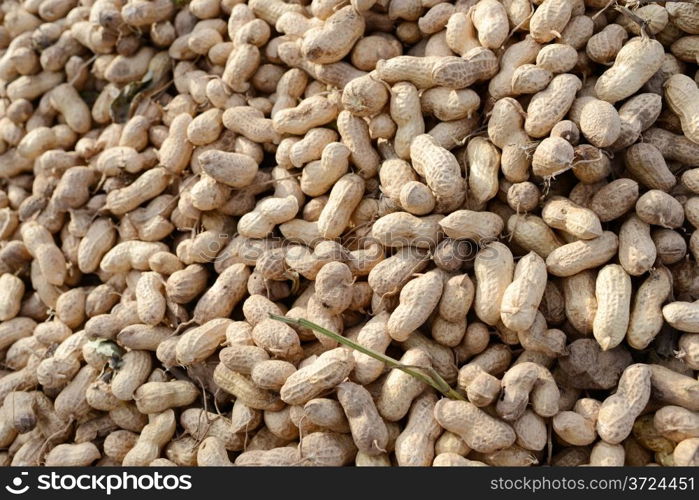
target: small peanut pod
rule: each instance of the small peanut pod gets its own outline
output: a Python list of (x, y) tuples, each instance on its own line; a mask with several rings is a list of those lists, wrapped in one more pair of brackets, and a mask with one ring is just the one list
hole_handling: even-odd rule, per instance
[(284, 402), (280, 400), (278, 395), (269, 391), (260, 388), (253, 383), (251, 379), (247, 376), (229, 369), (222, 362), (216, 366), (213, 375), (213, 379), (216, 385), (226, 392), (235, 396), (237, 400), (241, 402), (246, 406), (254, 409), (263, 410), (278, 411), (284, 407)]
[(210, 356), (211, 356), (226, 339), (226, 333), (227, 327), (231, 324), (231, 320), (224, 318), (217, 318), (209, 321), (198, 327), (190, 329), (181, 335), (177, 343), (176, 350), (177, 362), (182, 365), (191, 365), (205, 361)]
[(407, 55), (392, 58), (388, 60), (381, 60), (377, 62), (376, 69), (378, 78), (386, 83), (393, 84), (400, 82), (408, 82), (419, 88), (429, 88), (435, 85), (432, 76), (432, 69), (439, 61), (439, 57), (419, 57)]
[(342, 348), (336, 348), (321, 354), (315, 361), (293, 373), (286, 381), (280, 390), (280, 394), (283, 401), (291, 405), (303, 404), (328, 390), (333, 388), (348, 376), (354, 366), (354, 359), (350, 350)]
[(260, 144), (269, 143), (279, 144), (281, 138), (272, 125), (272, 120), (265, 117), (263, 112), (250, 106), (234, 106), (225, 110), (222, 118), (224, 126), (228, 129)]
[(421, 103), (423, 112), (431, 114), (443, 121), (448, 121), (460, 119), (468, 117), (477, 111), (480, 105), (480, 98), (477, 93), (469, 89), (454, 90), (443, 87), (434, 87), (423, 92), (421, 96)]
[(258, 172), (258, 166), (256, 161), (248, 155), (238, 153), (215, 150), (207, 150), (197, 157), (203, 171), (218, 182), (234, 188), (242, 188), (251, 184), (255, 178)]
[(249, 43), (242, 43), (235, 46), (230, 53), (227, 59), (224, 71), (220, 79), (227, 84), (234, 92), (247, 92), (250, 87), (249, 80), (253, 77), (255, 72), (260, 65), (260, 51), (258, 47)]
[(645, 349), (660, 331), (663, 325), (663, 310), (662, 305), (668, 297), (672, 289), (672, 279), (668, 270), (664, 268), (651, 271), (650, 275), (641, 285), (636, 293), (632, 307), (626, 338), (630, 346), (638, 350)]
[[(180, 423), (183, 429), (195, 439), (200, 440), (213, 436), (221, 440), (225, 449), (233, 451), (242, 449), (244, 437), (239, 432), (239, 430), (230, 419), (214, 413), (204, 411), (202, 408), (190, 408), (182, 411), (180, 415)], [(242, 430), (252, 429), (257, 425), (252, 421), (248, 420), (243, 426)], [(247, 409), (247, 416), (253, 415), (259, 418), (259, 415), (253, 410)], [(244, 404), (237, 402), (235, 406), (239, 406), (243, 411)], [(237, 414), (236, 409), (232, 412)]]
[(699, 304), (687, 302), (677, 301), (668, 304), (662, 308), (662, 313), (664, 318), (672, 327), (684, 332), (699, 333)]
[(507, 38), (509, 30), (509, 23), (507, 13), (503, 4), (496, 0), (483, 0), (478, 2), (470, 13), (472, 21), (478, 32), (478, 37), (482, 46), (491, 49), (499, 49), (504, 43)]
[(73, 85), (66, 83), (58, 86), (50, 91), (49, 98), (52, 107), (62, 115), (66, 124), (78, 134), (83, 134), (89, 131), (91, 126), (91, 117), (90, 110)]
[(215, 436), (211, 436), (204, 439), (198, 447), (197, 456), (197, 466), (212, 466), (216, 467), (233, 466), (233, 463), (231, 462), (226, 449), (223, 444), (222, 440)]
[(87, 365), (82, 367), (68, 384), (58, 395), (54, 401), (54, 406), (57, 416), (66, 421), (72, 418), (78, 420), (84, 419), (89, 413), (91, 409), (86, 400), (86, 391), (89, 385), (94, 381), (98, 374), (97, 370)]
[(89, 442), (75, 444), (59, 444), (48, 453), (43, 464), (48, 467), (85, 467), (90, 465), (101, 457), (100, 451), (93, 443)]
[(272, 121), (276, 131), (281, 134), (292, 134), (303, 135), (313, 128), (324, 125), (336, 119), (339, 110), (337, 106), (329, 99), (321, 95), (315, 95), (304, 100), (295, 107), (281, 110), (276, 113)]
[(22, 434), (26, 433), (34, 429), (37, 424), (37, 410), (34, 403), (34, 393), (30, 392), (26, 392), (12, 391), (5, 397), (2, 409), (2, 413), (17, 433)]
[(334, 432), (350, 433), (350, 426), (342, 406), (338, 401), (325, 398), (315, 398), (304, 405), (296, 407), (292, 407), (291, 414), (292, 421), (303, 429), (303, 418), (307, 419), (310, 424), (319, 428), (329, 429)]
[(521, 417), (530, 402), (535, 412), (541, 416), (552, 416), (558, 412), (560, 394), (555, 382), (546, 368), (533, 362), (523, 362), (514, 365), (504, 374), (502, 381), (502, 393), (496, 404), (497, 413), (506, 420), (513, 421)]
[(543, 259), (534, 252), (530, 252), (520, 260), (515, 267), (513, 280), (506, 288), (503, 295), (500, 310), (500, 314), (502, 321), (506, 327), (516, 331), (528, 330), (534, 322), (546, 285), (547, 278), (546, 265)]
[(440, 215), (431, 215), (423, 217), (417, 217), (406, 212), (394, 212), (380, 218), (372, 225), (372, 234), (383, 246), (400, 248), (401, 247), (432, 248), (438, 243), (440, 230), (439, 221), (444, 217)]
[(142, 322), (148, 325), (154, 326), (160, 323), (164, 319), (166, 311), (166, 302), (164, 286), (164, 282), (162, 278), (158, 273), (152, 272), (145, 272), (141, 274), (136, 287), (136, 292), (137, 310), (139, 318)]
[(643, 185), (651, 189), (658, 189), (664, 191), (669, 191), (677, 182), (675, 176), (668, 167), (666, 162), (659, 149), (649, 143), (636, 143), (628, 148), (624, 154), (625, 163), (630, 173)]
[(687, 138), (699, 145), (699, 89), (696, 82), (687, 75), (677, 74), (670, 77), (664, 84), (665, 94), (665, 99), (671, 110), (679, 116), (681, 122), (682, 130)]
[(442, 295), (440, 299), (438, 311), (440, 316), (446, 320), (452, 322), (456, 322), (464, 319), (472, 304), (475, 291), (473, 283), (467, 274), (463, 274), (449, 277), (445, 282)]
[(304, 57), (315, 64), (326, 64), (339, 61), (349, 53), (357, 40), (362, 36), (365, 28), (365, 20), (361, 13), (351, 6), (346, 6), (336, 12), (326, 20), (321, 28), (313, 28), (305, 34), (302, 48)]
[(618, 53), (621, 49), (624, 43), (628, 38), (628, 33), (623, 27), (617, 24), (609, 24), (601, 31), (591, 37), (588, 41), (585, 49), (588, 57), (592, 60), (599, 63), (606, 64), (613, 62)]
[(0, 276), (0, 321), (7, 321), (17, 316), (20, 311), (24, 294), (25, 288), (23, 281), (14, 275), (5, 273)]
[(134, 396), (138, 410), (144, 414), (153, 414), (160, 413), (168, 409), (188, 405), (195, 401), (199, 394), (199, 390), (192, 382), (181, 380), (166, 382), (148, 382), (142, 385), (135, 391)]
[(263, 199), (257, 204), (252, 212), (245, 213), (240, 219), (238, 223), (238, 230), (241, 235), (248, 238), (264, 238), (274, 229), (275, 225), (288, 221), (294, 218), (298, 212), (299, 208), (299, 202), (295, 196), (291, 195), (281, 198), (275, 197)]
[(353, 440), (359, 450), (370, 455), (375, 455), (384, 451), (388, 443), (389, 435), (386, 425), (377, 410), (371, 395), (363, 386), (350, 382), (344, 382), (337, 386), (337, 397), (347, 417)]
[(687, 245), (684, 239), (676, 231), (669, 229), (656, 229), (651, 234), (654, 243), (658, 254), (658, 258), (661, 263), (667, 265), (673, 264), (678, 262), (687, 254)]
[(114, 273), (127, 272), (133, 269), (137, 270), (146, 271), (150, 269), (148, 260), (155, 253), (168, 250), (167, 244), (157, 242), (149, 242), (137, 240), (130, 240), (121, 242), (112, 247), (103, 257), (100, 262), (100, 269), (105, 272), (110, 273)]
[(668, 228), (675, 228), (679, 227), (684, 223), (685, 213), (679, 201), (669, 194), (659, 190), (649, 190), (639, 198), (636, 204), (636, 214), (642, 221), (652, 225), (656, 225)]
[(699, 437), (699, 413), (677, 406), (670, 405), (659, 409), (654, 416), (653, 423), (658, 432), (665, 437), (674, 441), (678, 442), (691, 437)]
[(399, 341), (404, 341), (425, 322), (437, 306), (441, 297), (443, 286), (443, 279), (440, 270), (433, 270), (408, 282), (400, 292), (400, 304), (392, 313), (387, 324), (387, 330), (392, 339)]
[(593, 145), (602, 148), (611, 146), (619, 138), (621, 131), (621, 123), (619, 115), (613, 105), (605, 101), (594, 99), (585, 104), (582, 109), (579, 122), (580, 130), (588, 141)]
[(134, 392), (146, 381), (152, 370), (152, 359), (150, 353), (146, 351), (128, 351), (122, 358), (122, 364), (112, 379), (111, 384), (111, 390), (115, 397), (123, 401), (128, 401), (133, 399)]
[(308, 460), (311, 465), (320, 466), (331, 466), (338, 467), (350, 463), (356, 457), (357, 449), (353, 442), (351, 437), (345, 434), (326, 432), (314, 432), (304, 437), (301, 442), (299, 449), (299, 453)]
[(38, 263), (41, 273), (49, 284), (59, 286), (63, 285), (66, 278), (67, 270), (67, 266), (65, 257), (58, 246), (56, 246), (53, 236), (45, 227), (34, 221), (23, 223), (20, 229), (23, 241), (31, 255), (35, 258)]
[(158, 153), (159, 161), (164, 168), (173, 173), (179, 174), (188, 166), (191, 156), (193, 150), (193, 146), (187, 138), (187, 129), (192, 120), (192, 116), (186, 113), (182, 113), (175, 117), (170, 125), (169, 132), (167, 137), (161, 146)]
[(359, 117), (372, 116), (379, 114), (389, 100), (388, 92), (385, 86), (375, 78), (374, 73), (352, 79), (343, 89), (342, 102), (346, 110)]
[(651, 392), (651, 370), (648, 364), (633, 364), (626, 368), (619, 380), (617, 392), (605, 400), (599, 410), (597, 421), (597, 432), (604, 441), (611, 444), (617, 444), (624, 440), (631, 432), (635, 420), (641, 413), (648, 402)]
[(444, 399), (437, 402), (434, 411), (435, 418), (443, 428), (461, 437), (470, 449), (483, 453), (489, 453), (512, 446), (516, 439), (516, 435), (512, 427), (506, 423), (490, 415), (472, 404), (467, 402)]
[(595, 420), (589, 419), (582, 415), (574, 411), (563, 411), (554, 416), (552, 421), (553, 429), (556, 435), (571, 445), (576, 446), (585, 446), (593, 443), (597, 437), (595, 426)]
[(641, 133), (650, 127), (656, 120), (661, 112), (662, 106), (662, 99), (660, 95), (652, 93), (642, 93), (628, 99), (619, 109), (619, 116), (621, 123), (621, 130), (619, 138), (610, 148), (614, 151), (618, 151), (632, 145), (639, 137)]
[(623, 341), (629, 322), (632, 287), (631, 279), (622, 266), (615, 264), (610, 264), (601, 269), (597, 277), (595, 291), (598, 306), (593, 323), (593, 335), (604, 351), (614, 348)]
[(117, 430), (110, 433), (104, 440), (103, 447), (105, 456), (111, 458), (120, 464), (130, 449), (134, 447), (138, 440), (139, 435), (133, 432), (125, 430)]
[[(386, 326), (389, 316), (388, 312), (384, 311), (376, 315), (363, 326), (357, 337), (357, 342), (362, 345), (377, 352), (384, 352), (390, 344), (392, 340), (386, 330)], [(383, 373), (385, 365), (380, 361), (358, 351), (353, 352), (355, 364), (351, 377), (358, 382), (365, 385), (375, 380)]]
[(368, 125), (364, 120), (357, 116), (355, 116), (345, 109), (338, 114), (336, 123), (343, 143), (350, 151), (351, 162), (357, 167), (358, 173), (362, 178), (367, 179), (375, 176), (379, 166), (380, 158), (372, 144)]
[(149, 422), (142, 430), (138, 440), (134, 447), (127, 453), (122, 462), (122, 466), (145, 466), (149, 464), (159, 456), (163, 448), (172, 438), (176, 429), (176, 421), (174, 411), (168, 408), (164, 413), (149, 415)]
[(639, 187), (637, 182), (627, 178), (624, 178), (615, 180), (603, 187), (596, 193), (593, 196), (589, 206), (598, 216), (602, 222), (607, 222), (622, 216), (635, 206), (639, 196)]
[(553, 79), (554, 74), (546, 68), (531, 64), (523, 64), (516, 69), (512, 75), (511, 87), (513, 95), (526, 94), (535, 94), (544, 90)]
[(451, 351), (448, 347), (441, 345), (416, 330), (402, 345), (404, 349), (422, 349), (430, 356), (433, 368), (450, 384), (457, 379), (458, 371)]
[(476, 289), (474, 305), (474, 310), (479, 319), (489, 325), (496, 325), (500, 320), (500, 315), (502, 299), (506, 289), (512, 281), (514, 272), (514, 263), (513, 256), (508, 247), (499, 242), (494, 242), (485, 246), (476, 256), (474, 263), (474, 270), (476, 281)]
[(526, 36), (525, 39), (512, 45), (507, 48), (501, 57), (500, 66), (500, 71), (490, 80), (488, 88), (489, 92), (493, 99), (500, 100), (505, 97), (513, 95), (512, 84), (512, 76), (516, 69), (525, 64), (534, 63), (542, 46), (534, 40), (531, 36)]
[(446, 42), (453, 52), (463, 55), (472, 49), (480, 46), (476, 31), (471, 16), (464, 12), (457, 11), (450, 16), (446, 26)]
[(402, 186), (399, 198), (400, 205), (408, 212), (415, 215), (423, 215), (431, 213), (435, 209), (436, 201), (434, 195), (428, 186), (418, 181), (410, 181)]
[(612, 445), (600, 439), (594, 446), (590, 453), (589, 460), (589, 465), (599, 467), (599, 466), (610, 467), (620, 467), (624, 465), (625, 461), (625, 448), (620, 444)]
[(391, 88), (390, 111), (391, 117), (397, 125), (397, 129), (394, 139), (394, 146), (397, 156), (403, 159), (410, 159), (410, 151), (412, 140), (425, 132), (425, 127), (421, 109), (420, 98), (416, 87), (408, 82), (399, 82)]
[(563, 230), (578, 238), (586, 240), (596, 238), (602, 235), (602, 228), (601, 223), (598, 217), (592, 210), (579, 206), (566, 198), (556, 196), (549, 199), (542, 210), (542, 217), (547, 224), (553, 228)]
[(432, 76), (434, 84), (453, 89), (462, 89), (470, 86), (477, 82), (486, 80), (497, 74), (499, 67), (497, 58), (491, 50), (483, 47), (473, 48), (462, 57), (440, 57), (432, 70)]
[(678, 444), (673, 452), (673, 461), (675, 466), (691, 466), (696, 467), (699, 463), (699, 438), (689, 438), (682, 441)]
[(296, 367), (292, 363), (282, 360), (265, 360), (255, 364), (251, 372), (251, 379), (260, 388), (278, 392), (284, 384), (290, 375), (296, 371)]
[(331, 239), (338, 237), (344, 232), (348, 225), (352, 213), (361, 200), (364, 193), (365, 182), (362, 178), (354, 174), (347, 174), (339, 179), (332, 188), (327, 204), (322, 209), (318, 222), (318, 228), (320, 233), (324, 238)]
[(166, 282), (166, 292), (168, 299), (180, 304), (188, 303), (201, 293), (205, 289), (208, 277), (208, 273), (205, 267), (199, 264), (191, 264), (185, 268), (172, 273)]
[(617, 253), (618, 245), (618, 238), (613, 232), (605, 231), (597, 238), (589, 240), (581, 240), (561, 246), (550, 253), (546, 259), (548, 272), (556, 276), (563, 277), (571, 276), (587, 269), (591, 269), (599, 266), (607, 262)]
[[(393, 422), (400, 420), (407, 414), (414, 399), (424, 391), (427, 384), (400, 370), (395, 368), (390, 371), (385, 380), (376, 399), (376, 405), (379, 412), (384, 419)], [(406, 351), (400, 359), (401, 363), (415, 367), (427, 367), (431, 366), (430, 356), (422, 349), (414, 348)]]
[(248, 278), (250, 277), (250, 271), (248, 267), (241, 263), (234, 264), (221, 272), (214, 283), (204, 294), (198, 301), (193, 314), (193, 319), (200, 324), (204, 324), (213, 319), (229, 316), (236, 305), (242, 300), (245, 295)]
[[(534, 95), (527, 108), (527, 117), (525, 121), (525, 130), (529, 136), (537, 138), (546, 136), (556, 123), (560, 122), (569, 110), (577, 93), (582, 88), (582, 82), (575, 76), (567, 73), (555, 76), (546, 89)], [(545, 0), (548, 1), (558, 1), (562, 0)]]
[(116, 215), (122, 215), (136, 208), (144, 202), (152, 199), (161, 194), (167, 187), (171, 179), (170, 174), (163, 168), (158, 167), (149, 170), (140, 175), (138, 179), (126, 187), (112, 191), (107, 196), (107, 202), (104, 207)]
[(572, 13), (572, 2), (565, 0), (545, 0), (536, 9), (529, 22), (531, 36), (539, 43), (546, 43), (560, 36), (571, 17)]
[(414, 138), (410, 145), (410, 156), (413, 163), (413, 168), (421, 175), (425, 177), (427, 185), (435, 196), (436, 203), (435, 212), (450, 212), (462, 205), (465, 195), (465, 183), (461, 175), (461, 168), (454, 155), (437, 144), (436, 140), (427, 134), (423, 134)]
[(626, 272), (633, 276), (638, 276), (643, 274), (652, 268), (656, 260), (657, 252), (654, 242), (651, 238), (650, 229), (650, 225), (642, 221), (637, 216), (633, 215), (622, 224), (619, 233), (619, 261)]
[(653, 398), (662, 403), (680, 406), (692, 411), (699, 411), (699, 381), (692, 377), (680, 373), (660, 365), (652, 364), (650, 367), (652, 371), (651, 381)]
[(634, 94), (661, 68), (665, 53), (662, 43), (647, 37), (637, 37), (632, 39), (623, 46), (616, 56), (613, 66), (602, 74), (597, 80), (594, 88), (598, 98), (613, 104)]
[(339, 262), (329, 262), (322, 267), (316, 276), (315, 289), (315, 298), (333, 314), (340, 314), (350, 307), (352, 300), (352, 289), (353, 279), (352, 274), (349, 268), (346, 264)]
[(82, 273), (88, 273), (94, 272), (98, 268), (103, 257), (114, 245), (116, 241), (116, 230), (112, 221), (104, 217), (100, 217), (93, 221), (84, 237), (81, 240), (78, 249), (78, 267)]
[(546, 178), (553, 177), (570, 169), (573, 165), (575, 151), (572, 145), (567, 141), (560, 137), (548, 137), (539, 143), (532, 158), (532, 170), (534, 174)]
[(544, 259), (556, 249), (562, 246), (562, 242), (552, 230), (541, 218), (534, 215), (521, 215), (515, 214), (508, 219), (507, 228), (515, 242), (523, 248), (537, 253)]
[(409, 413), (406, 426), (396, 439), (395, 448), (396, 460), (399, 466), (430, 466), (434, 458), (435, 452), (435, 442), (442, 430), (435, 417), (435, 408), (438, 398), (433, 392), (426, 391), (414, 400)]
[(303, 169), (300, 184), (302, 191), (309, 196), (319, 196), (324, 194), (331, 189), (337, 180), (347, 173), (349, 159), (351, 152), (343, 143), (331, 142), (324, 147), (322, 151), (322, 156), (320, 160), (307, 163)]
[(265, 319), (255, 325), (252, 331), (252, 338), (256, 345), (263, 348), (272, 355), (277, 358), (294, 361), (298, 360), (302, 356), (302, 351), (298, 335), (293, 328), (288, 325), (278, 322), (272, 319)]
[(529, 138), (524, 130), (524, 120), (526, 115), (520, 103), (514, 99), (509, 97), (505, 97), (498, 100), (493, 107), (490, 118), (488, 122), (488, 136), (491, 142), (503, 150), (508, 145), (517, 145), (529, 143)]
[(568, 72), (574, 68), (578, 59), (578, 55), (575, 49), (569, 45), (560, 43), (550, 44), (542, 48), (537, 55), (536, 61), (536, 65), (549, 71), (555, 74)]
[(500, 168), (500, 155), (497, 149), (488, 139), (481, 137), (475, 137), (469, 141), (467, 148), (467, 158), (469, 166), (468, 184), (469, 190), (469, 198), (473, 201), (475, 206), (481, 205), (496, 196), (498, 188), (498, 176)]

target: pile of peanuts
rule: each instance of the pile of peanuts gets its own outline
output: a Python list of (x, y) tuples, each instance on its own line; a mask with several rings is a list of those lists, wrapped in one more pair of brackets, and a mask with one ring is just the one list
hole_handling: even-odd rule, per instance
[[(619, 0), (197, 0), (3, 0), (0, 5), (0, 465), (101, 466), (344, 466), (699, 465), (699, 50), (699, 2)], [(410, 374), (301, 324), (304, 319), (423, 373), (437, 373), (454, 391), (450, 398)]]

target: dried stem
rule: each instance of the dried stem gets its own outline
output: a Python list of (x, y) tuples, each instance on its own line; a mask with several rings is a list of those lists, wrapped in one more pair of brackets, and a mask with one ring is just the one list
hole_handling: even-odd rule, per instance
[[(386, 355), (370, 349), (312, 322), (302, 318), (298, 319), (290, 318), (273, 314), (269, 314), (271, 318), (285, 323), (310, 329), (329, 337), (338, 342), (384, 363), (389, 367), (398, 369), (427, 384), (437, 390), (450, 399), (460, 400), (465, 401), (465, 399), (459, 392), (454, 389), (431, 367), (420, 367), (405, 365), (394, 359)], [(428, 374), (423, 373), (424, 369)]]

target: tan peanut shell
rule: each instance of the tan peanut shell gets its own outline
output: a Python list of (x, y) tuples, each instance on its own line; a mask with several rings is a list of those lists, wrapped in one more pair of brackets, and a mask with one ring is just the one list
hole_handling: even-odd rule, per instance
[(630, 40), (624, 45), (618, 53), (613, 66), (600, 76), (595, 85), (595, 91), (599, 99), (614, 103), (632, 95), (640, 89), (660, 67), (664, 53), (661, 43), (648, 38), (638, 37)]
[(488, 325), (495, 325), (500, 319), (501, 303), (506, 289), (513, 279), (514, 265), (512, 253), (506, 246), (498, 242), (494, 242), (484, 247), (476, 256), (474, 263), (474, 270), (476, 281), (476, 289), (474, 305), (474, 310), (479, 318)]
[(599, 271), (596, 282), (595, 293), (598, 305), (593, 324), (593, 334), (604, 351), (614, 348), (622, 341), (629, 322), (631, 294), (631, 279), (622, 266), (612, 264), (606, 266)]
[(400, 293), (400, 305), (392, 312), (387, 324), (387, 332), (394, 340), (403, 341), (407, 339), (410, 334), (425, 322), (437, 305), (441, 296), (443, 287), (443, 279), (439, 271), (431, 271), (421, 276), (414, 278), (403, 287)]
[(606, 231), (599, 237), (589, 240), (580, 240), (566, 244), (556, 249), (548, 255), (546, 261), (548, 272), (557, 276), (564, 277), (571, 276), (587, 269), (591, 269), (607, 262), (611, 257), (617, 253), (618, 245), (618, 237), (613, 233)]

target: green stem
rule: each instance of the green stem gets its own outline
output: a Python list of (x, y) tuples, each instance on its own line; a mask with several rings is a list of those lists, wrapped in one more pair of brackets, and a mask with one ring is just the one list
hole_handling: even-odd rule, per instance
[[(426, 368), (420, 367), (416, 368), (407, 366), (388, 356), (368, 348), (336, 333), (303, 318), (296, 319), (273, 314), (269, 314), (271, 318), (285, 323), (302, 327), (307, 328), (331, 338), (339, 343), (349, 347), (386, 364), (387, 366), (398, 369), (423, 382), (437, 390), (447, 397), (453, 399), (465, 401), (464, 397), (448, 385), (446, 381), (431, 367)], [(428, 376), (420, 370), (426, 370), (431, 374)]]

